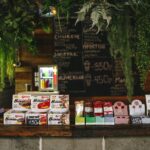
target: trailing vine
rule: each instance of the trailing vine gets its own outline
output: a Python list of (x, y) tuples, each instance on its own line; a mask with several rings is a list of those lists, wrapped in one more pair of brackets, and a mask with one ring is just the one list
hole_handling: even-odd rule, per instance
[[(122, 66), (124, 73), (125, 77), (125, 85), (126, 85), (129, 98), (133, 95), (133, 81), (134, 83), (132, 68), (132, 62), (133, 58), (132, 53), (131, 44), (129, 40), (131, 35), (132, 31), (130, 24), (130, 20), (131, 20), (128, 14), (128, 12), (124, 12), (123, 14), (115, 16), (115, 17), (110, 25), (110, 31), (109, 29), (108, 39), (111, 46), (110, 49), (111, 55), (116, 59), (117, 57), (121, 58)], [(113, 23), (114, 22), (116, 23)]]
[[(147, 77), (148, 72), (150, 68), (150, 1), (149, 4), (146, 5), (146, 8), (145, 6), (143, 11), (143, 8), (139, 14), (137, 14), (136, 27), (137, 38), (136, 49), (136, 63), (140, 73), (141, 78), (141, 86), (145, 87), (144, 86), (144, 84)], [(143, 14), (145, 15), (142, 15)]]

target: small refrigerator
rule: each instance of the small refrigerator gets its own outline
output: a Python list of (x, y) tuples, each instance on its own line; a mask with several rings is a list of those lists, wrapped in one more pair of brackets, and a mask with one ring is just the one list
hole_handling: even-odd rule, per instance
[(57, 91), (58, 89), (58, 70), (57, 65), (40, 65), (38, 66), (39, 78), (39, 91)]

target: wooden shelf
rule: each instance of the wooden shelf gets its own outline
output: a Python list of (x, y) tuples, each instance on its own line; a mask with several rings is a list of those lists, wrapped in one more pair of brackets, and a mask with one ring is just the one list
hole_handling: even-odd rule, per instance
[(0, 125), (0, 136), (3, 137), (48, 137), (46, 136), (53, 137), (71, 137), (72, 135), (72, 133), (70, 129), (70, 126), (16, 126), (18, 125), (14, 126), (8, 125), (3, 126), (5, 125)]
[(0, 136), (3, 137), (68, 137), (72, 138), (77, 137), (103, 137), (101, 136), (110, 137), (114, 137), (133, 136), (150, 136), (150, 125), (127, 125), (103, 126), (73, 126), (75, 125), (69, 126), (16, 126), (0, 125)]
[(133, 136), (150, 136), (150, 125), (118, 125), (110, 126), (106, 125), (108, 126), (94, 126), (74, 127), (73, 132), (73, 137), (103, 137), (101, 136), (108, 137), (116, 137)]

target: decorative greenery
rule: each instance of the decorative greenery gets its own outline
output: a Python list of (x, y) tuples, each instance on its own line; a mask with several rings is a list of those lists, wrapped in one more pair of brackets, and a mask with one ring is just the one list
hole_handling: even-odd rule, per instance
[(141, 8), (139, 13), (138, 13), (136, 18), (137, 18), (135, 26), (136, 26), (136, 33), (137, 37), (136, 48), (136, 63), (138, 67), (141, 77), (141, 85), (144, 86), (145, 81), (147, 77), (148, 71), (150, 67), (150, 2), (149, 2), (145, 4), (144, 7)]
[[(53, 14), (52, 15), (50, 11), (51, 6), (55, 6), (58, 12), (58, 18), (60, 14), (62, 14), (68, 16), (68, 14), (72, 1), (72, 0), (63, 1), (49, 0), (43, 0), (45, 1), (39, 0), (1, 0), (0, 3), (1, 8), (0, 9), (0, 20), (1, 24), (0, 31), (0, 91), (1, 89), (2, 91), (5, 86), (5, 79), (8, 78), (11, 84), (12, 82), (13, 84), (14, 74), (14, 63), (18, 63), (18, 56), (17, 56), (20, 49), (23, 48), (27, 49), (28, 51), (32, 53), (36, 53), (36, 45), (34, 37), (34, 32), (36, 28), (43, 28), (45, 32), (51, 32), (50, 23), (49, 25), (50, 18)], [(46, 15), (44, 14), (47, 13)]]
[(1, 0), (0, 3), (1, 8), (0, 9), (0, 20), (1, 24), (0, 31), (0, 77), (0, 89), (2, 90), (5, 86), (5, 80), (7, 77), (12, 84), (13, 80), (14, 74), (14, 69), (13, 64), (15, 63), (16, 59), (16, 54), (18, 50), (22, 47), (26, 47), (28, 51), (33, 52), (35, 52), (35, 45), (33, 32), (37, 26), (36, 22), (37, 10), (37, 6), (35, 2), (34, 1), (26, 0)]
[(113, 57), (115, 58), (119, 56), (122, 60), (122, 66), (126, 80), (126, 85), (129, 98), (133, 95), (134, 85), (133, 72), (132, 68), (133, 62), (133, 57), (135, 57), (135, 62), (139, 70), (140, 75), (141, 79), (141, 85), (144, 85), (145, 79), (150, 66), (150, 9), (150, 0), (128, 0), (124, 1), (118, 0), (86, 0), (82, 6), (78, 14), (77, 22), (85, 20), (86, 15), (90, 15), (92, 21), (91, 28), (97, 27), (97, 32), (104, 30), (108, 30), (108, 38), (110, 45), (110, 51)]

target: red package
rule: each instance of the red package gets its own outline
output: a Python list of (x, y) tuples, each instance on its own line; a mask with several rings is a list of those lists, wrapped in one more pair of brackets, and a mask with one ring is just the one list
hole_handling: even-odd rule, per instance
[(103, 110), (103, 102), (99, 101), (96, 101), (93, 103), (94, 107), (94, 115), (97, 116), (103, 116), (104, 115)]

